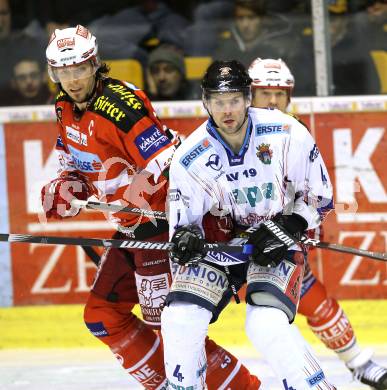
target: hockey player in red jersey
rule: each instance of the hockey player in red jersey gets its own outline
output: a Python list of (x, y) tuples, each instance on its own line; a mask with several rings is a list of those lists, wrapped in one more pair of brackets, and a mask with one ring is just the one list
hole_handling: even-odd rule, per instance
[[(144, 209), (164, 211), (170, 161), (176, 147), (176, 141), (164, 131), (147, 96), (140, 90), (130, 83), (109, 78), (107, 66), (99, 61), (96, 38), (84, 26), (55, 30), (50, 40), (46, 53), (50, 78), (61, 87), (55, 105), (59, 135), (56, 146), (61, 166), (58, 177), (42, 188), (42, 204), (46, 217), (61, 219), (77, 215), (80, 211), (69, 203), (74, 198), (84, 200), (93, 195), (102, 201), (114, 202)], [(84, 311), (84, 320), (90, 332), (109, 347), (126, 371), (146, 389), (166, 389), (162, 343), (157, 331), (164, 300), (169, 290), (170, 278), (168, 254), (158, 251), (132, 251), (110, 248), (103, 253)], [(231, 354), (208, 339), (206, 350), (210, 363), (207, 385), (209, 389), (259, 389), (260, 381), (253, 375)], [(168, 237), (168, 222), (151, 220), (128, 214), (116, 213), (110, 218), (117, 230), (115, 238), (133, 237), (142, 240), (166, 241)], [(208, 218), (214, 240), (218, 239), (218, 221)], [(140, 302), (143, 319), (136, 317), (132, 312), (133, 307)]]
[[(357, 342), (351, 323), (336, 299), (329, 295), (325, 287), (314, 275), (307, 263), (302, 286), (300, 303), (297, 312), (307, 317), (307, 321), (311, 329), (329, 349), (333, 350), (352, 372), (355, 378), (377, 390), (387, 390), (387, 369), (380, 366), (372, 360), (372, 351), (361, 349)], [(262, 108), (275, 108), (285, 112), (290, 101), (295, 82), (292, 74), (283, 60), (265, 59), (258, 58), (250, 65), (249, 74), (252, 79), (252, 106)], [(313, 231), (322, 238), (322, 230)]]

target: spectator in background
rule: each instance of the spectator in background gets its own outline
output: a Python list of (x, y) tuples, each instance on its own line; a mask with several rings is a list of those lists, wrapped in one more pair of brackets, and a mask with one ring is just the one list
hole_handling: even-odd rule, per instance
[(365, 14), (365, 22), (361, 29), (364, 31), (364, 36), (367, 36), (369, 47), (369, 53), (374, 63), (378, 75), (380, 86), (378, 93), (387, 93), (387, 0), (376, 1), (369, 5), (363, 13)]
[(8, 90), (1, 94), (1, 105), (8, 106), (37, 105), (49, 104), (53, 102), (53, 97), (48, 87), (45, 72), (42, 68), (41, 64), (37, 60), (29, 58), (23, 58), (17, 61), (16, 61), (13, 67), (12, 77)]
[(105, 59), (115, 59), (134, 58), (140, 61), (144, 66), (146, 63), (146, 58), (149, 53), (161, 44), (165, 43), (175, 45), (180, 45), (183, 39), (183, 32), (189, 23), (187, 19), (175, 12), (162, 1), (154, 0), (143, 0), (136, 5), (124, 8), (117, 12), (110, 15), (106, 14), (92, 21), (88, 26), (92, 32), (98, 36), (102, 48), (101, 57)]
[(382, 0), (380, 1), (376, 1), (367, 8), (367, 11), (369, 15), (377, 19), (380, 18), (384, 18), (384, 22), (386, 23), (387, 22), (386, 18), (387, 14), (387, 2), (386, 0)]
[(141, 43), (142, 47), (149, 51), (160, 45), (165, 43), (179, 46), (183, 37), (183, 33), (189, 22), (186, 18), (173, 11), (165, 2), (157, 0), (142, 0), (138, 8), (138, 12), (142, 14), (151, 25), (151, 30), (145, 37)]
[(11, 4), (9, 0), (0, 0), (0, 84), (1, 100), (5, 99), (7, 100), (5, 104), (9, 105), (9, 96), (8, 96), (10, 85), (9, 83), (13, 75), (13, 67), (17, 58), (20, 58), (20, 53), (23, 53), (24, 58), (29, 58), (31, 56), (35, 56), (42, 51), (38, 41), (29, 35), (26, 28), (15, 30), (13, 28), (13, 21)]
[(290, 57), (294, 51), (295, 41), (290, 34), (292, 30), (290, 21), (282, 14), (268, 14), (264, 0), (235, 0), (233, 18), (230, 28), (221, 34), (214, 58), (220, 60), (237, 59), (247, 67), (258, 55), (266, 57), (276, 58), (280, 57), (292, 62)]
[(11, 11), (10, 9), (8, 0), (0, 0), (0, 39), (4, 39), (5, 38), (10, 34), (11, 28)]
[[(329, 20), (332, 62), (332, 95), (352, 95), (375, 94), (380, 93), (380, 84), (378, 79), (377, 72), (370, 53), (372, 43), (368, 35), (364, 33), (364, 25), (358, 23), (357, 14), (349, 12), (349, 1), (337, 0), (331, 2), (328, 7), (329, 13)], [(299, 48), (296, 63), (300, 63), (304, 66), (290, 66), (294, 69), (297, 82), (295, 93), (298, 96), (312, 96), (316, 94), (313, 46), (313, 34), (304, 35)], [(304, 69), (308, 69), (307, 73)]]
[(198, 99), (200, 95), (200, 90), (192, 83), (187, 80), (186, 75), (186, 70), (184, 57), (178, 49), (169, 45), (162, 45), (151, 52), (148, 59), (148, 63), (146, 71), (147, 76), (148, 94), (154, 100), (189, 100)]
[[(367, 17), (368, 27), (367, 36), (369, 33), (369, 38), (372, 49), (378, 50), (382, 50), (387, 51), (387, 0), (382, 1), (376, 1), (371, 5), (367, 7), (366, 11)], [(387, 73), (387, 69), (385, 69), (386, 74)]]
[(193, 23), (184, 30), (183, 46), (185, 55), (192, 56), (203, 56), (212, 57), (217, 47), (219, 35), (228, 27), (230, 19), (233, 13), (234, 6), (233, 2), (226, 0), (213, 0), (209, 2), (202, 2), (196, 5), (192, 15), (192, 19)]

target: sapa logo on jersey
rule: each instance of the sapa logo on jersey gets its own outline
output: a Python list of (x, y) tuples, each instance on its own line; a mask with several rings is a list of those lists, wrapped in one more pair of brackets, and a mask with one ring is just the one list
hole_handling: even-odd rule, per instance
[(101, 160), (98, 155), (92, 153), (81, 151), (75, 148), (70, 145), (68, 145), (69, 150), (72, 157), (75, 168), (82, 172), (101, 172), (106, 171)]
[(167, 145), (169, 141), (168, 137), (163, 133), (154, 125), (144, 131), (138, 136), (135, 139), (135, 143), (142, 157), (146, 160), (154, 154), (163, 147)]
[(66, 126), (66, 137), (74, 142), (79, 144), (82, 145), (87, 146), (87, 135), (82, 133), (75, 129), (69, 126)]
[(260, 136), (270, 134), (280, 134), (289, 131), (290, 127), (288, 124), (274, 123), (265, 123), (261, 124), (257, 124), (255, 128), (256, 132), (256, 136)]

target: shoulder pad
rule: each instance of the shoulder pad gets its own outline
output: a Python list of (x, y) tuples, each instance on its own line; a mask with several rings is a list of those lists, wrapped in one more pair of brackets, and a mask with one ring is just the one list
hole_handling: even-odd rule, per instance
[(310, 130), (306, 124), (296, 115), (291, 113), (284, 113), (294, 118), (295, 119), (302, 125), (310, 132)]
[(295, 114), (287, 112), (285, 112), (285, 114), (290, 116), (294, 118), (298, 121), (300, 121), (299, 117)]
[(142, 98), (136, 94), (134, 89), (118, 80), (108, 78), (104, 80), (104, 84), (101, 94), (100, 92), (90, 106), (89, 110), (96, 113), (111, 122), (117, 127), (126, 133), (140, 120), (144, 117), (148, 115), (148, 110)]

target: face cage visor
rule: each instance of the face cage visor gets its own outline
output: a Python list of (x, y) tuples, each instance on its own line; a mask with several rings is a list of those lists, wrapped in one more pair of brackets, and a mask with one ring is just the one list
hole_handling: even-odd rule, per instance
[(251, 92), (250, 88), (243, 88), (245, 89), (223, 91), (219, 90), (204, 90), (202, 97), (204, 106), (208, 111), (211, 115), (217, 112), (235, 112), (243, 110), (244, 111), (250, 107), (251, 103)]
[(94, 75), (98, 69), (100, 65), (98, 60), (90, 59), (86, 61), (79, 64), (72, 65), (68, 66), (56, 67), (48, 65), (48, 73), (51, 80), (55, 83), (64, 83), (88, 78)]

